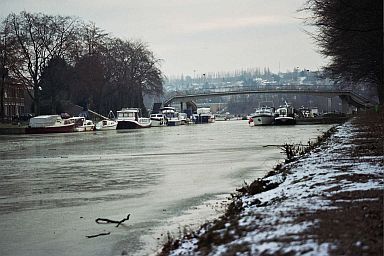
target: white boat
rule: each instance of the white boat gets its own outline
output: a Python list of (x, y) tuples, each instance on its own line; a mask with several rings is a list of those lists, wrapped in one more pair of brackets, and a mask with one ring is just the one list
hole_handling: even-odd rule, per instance
[(112, 110), (110, 110), (108, 116), (109, 117), (102, 117), (106, 119), (104, 119), (96, 123), (96, 127), (95, 125), (96, 130), (116, 130), (117, 125), (117, 121), (115, 121), (115, 116)]
[(95, 125), (96, 130), (116, 130), (117, 124), (117, 122), (113, 120), (109, 120), (105, 119), (106, 120), (102, 120), (96, 123), (96, 127)]
[(294, 112), (294, 108), (286, 103), (285, 106), (281, 106), (275, 111), (275, 115), (274, 124), (277, 125), (292, 125), (296, 124), (296, 121)]
[(141, 117), (140, 110), (137, 108), (123, 108), (122, 110), (118, 111), (117, 112), (117, 117), (116, 122), (117, 120), (117, 125), (116, 129), (133, 129), (146, 128), (150, 128), (151, 126), (151, 119), (149, 118)]
[(63, 119), (58, 115), (42, 115), (40, 116), (34, 117), (30, 119), (29, 124), (29, 125), (26, 129), (26, 133), (30, 134), (33, 133), (41, 134), (46, 133), (56, 133), (73, 132), (74, 130), (74, 123), (67, 119)]
[(84, 118), (86, 117), (73, 117), (69, 118), (70, 122), (74, 123), (74, 131), (79, 132), (90, 131), (94, 131), (95, 129), (95, 125), (92, 120), (88, 120)]
[(211, 112), (210, 108), (198, 108), (197, 111), (197, 113), (193, 115), (194, 122), (197, 124), (207, 123), (211, 123), (215, 122), (215, 117)]
[(228, 112), (224, 113), (216, 113), (215, 116), (215, 121), (225, 121), (230, 120), (230, 113)]
[(190, 121), (188, 117), (187, 113), (179, 113), (179, 118), (181, 121), (181, 123), (182, 125), (189, 124)]
[(156, 114), (151, 114), (150, 117), (151, 121), (151, 125), (152, 127), (156, 127), (167, 126), (167, 121), (165, 115), (162, 113), (158, 113)]
[(182, 122), (179, 116), (179, 113), (174, 109), (176, 108), (170, 107), (163, 107), (161, 110), (161, 112), (165, 117), (167, 124), (167, 126), (176, 126), (181, 125), (181, 121)]
[(94, 131), (95, 129), (95, 125), (93, 121), (91, 120), (86, 119), (83, 125), (85, 127), (85, 131)]
[(248, 122), (250, 126), (266, 125), (270, 125), (274, 123), (275, 116), (274, 115), (274, 108), (272, 107), (263, 106), (263, 107), (256, 108), (255, 112), (250, 115), (249, 120)]

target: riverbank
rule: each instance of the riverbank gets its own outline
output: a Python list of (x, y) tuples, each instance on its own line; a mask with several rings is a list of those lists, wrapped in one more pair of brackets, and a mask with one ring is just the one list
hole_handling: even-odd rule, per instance
[(186, 235), (183, 239), (168, 241), (160, 255), (234, 255), (239, 252), (248, 255), (381, 255), (383, 251), (383, 200), (384, 184), (383, 180), (384, 158), (384, 114), (383, 109), (378, 113), (370, 112), (353, 118), (342, 125), (336, 127), (334, 133), (319, 146), (298, 159), (282, 165), (275, 171), (243, 188), (234, 196), (233, 201), (224, 216), (212, 223), (208, 223), (195, 233)]
[(26, 124), (22, 124), (18, 125), (19, 124), (4, 123), (0, 123), (0, 135), (6, 135), (21, 134), (25, 134), (25, 129), (27, 126)]

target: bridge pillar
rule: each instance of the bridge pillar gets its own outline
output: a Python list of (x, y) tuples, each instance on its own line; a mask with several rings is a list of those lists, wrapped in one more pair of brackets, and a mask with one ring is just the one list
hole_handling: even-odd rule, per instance
[(183, 112), (183, 102), (180, 102), (180, 112)]

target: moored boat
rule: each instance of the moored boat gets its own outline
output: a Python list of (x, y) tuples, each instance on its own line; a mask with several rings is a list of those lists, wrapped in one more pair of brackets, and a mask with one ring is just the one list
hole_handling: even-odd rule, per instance
[(198, 108), (197, 111), (197, 113), (193, 115), (194, 121), (197, 124), (207, 123), (211, 123), (215, 122), (215, 117), (212, 113), (210, 109), (211, 108)]
[(57, 133), (61, 133), (74, 132), (74, 128), (75, 124), (71, 122), (71, 121), (67, 119), (63, 119), (58, 115), (40, 115), (42, 116), (37, 116), (30, 119), (29, 124), (25, 131), (26, 133), (31, 134)]
[(99, 115), (104, 119), (96, 123), (95, 128), (97, 130), (116, 130), (117, 125), (117, 121), (115, 121), (115, 116), (112, 110), (110, 110), (108, 114), (108, 117), (106, 117)]
[(96, 123), (96, 127), (95, 125), (96, 130), (116, 130), (117, 124), (117, 122), (113, 120), (109, 120), (105, 119), (106, 120), (102, 120)]
[(150, 128), (151, 126), (151, 122), (150, 118), (141, 117), (139, 108), (123, 108), (122, 110), (118, 111), (117, 112), (117, 125), (116, 129), (131, 129)]
[(151, 114), (150, 117), (151, 121), (151, 125), (152, 127), (156, 127), (167, 126), (167, 121), (164, 114), (162, 113), (158, 113), (156, 114)]
[(277, 125), (295, 125), (296, 123), (295, 115), (294, 112), (294, 108), (286, 103), (285, 106), (282, 106), (277, 109), (275, 113), (274, 124)]
[(230, 118), (230, 113), (228, 112), (224, 113), (216, 113), (215, 116), (215, 121), (226, 121), (230, 120), (231, 116)]
[(181, 120), (181, 124), (184, 125), (189, 123), (190, 121), (188, 117), (187, 113), (179, 113), (179, 119)]
[(336, 124), (344, 122), (349, 119), (348, 118), (345, 114), (339, 113), (322, 113), (324, 114), (313, 116), (315, 117), (305, 117), (307, 118), (300, 117), (296, 118), (296, 124), (302, 125), (311, 124)]
[(267, 125), (271, 125), (273, 124), (275, 119), (274, 112), (274, 108), (272, 107), (267, 107), (266, 106), (262, 107), (256, 108), (255, 112), (250, 115), (249, 120), (249, 124), (250, 126)]
[(95, 129), (95, 125), (92, 120), (88, 120), (84, 118), (86, 117), (72, 117), (68, 119), (71, 122), (75, 124), (74, 127), (74, 131), (78, 132), (89, 131), (94, 131)]
[(84, 123), (85, 131), (94, 131), (95, 129), (95, 125), (93, 121), (91, 120), (86, 119)]
[(161, 109), (161, 113), (165, 116), (165, 121), (166, 119), (167, 126), (176, 126), (181, 125), (181, 121), (182, 122), (179, 116), (179, 113), (174, 109), (176, 108), (170, 107), (164, 107)]

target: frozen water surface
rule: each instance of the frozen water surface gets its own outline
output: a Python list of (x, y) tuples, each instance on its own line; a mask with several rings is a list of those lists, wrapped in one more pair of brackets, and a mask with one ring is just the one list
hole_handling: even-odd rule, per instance
[[(157, 246), (163, 242), (168, 231), (176, 235), (187, 226), (196, 227), (208, 219), (216, 217), (222, 210), (227, 196), (245, 182), (261, 177), (283, 158), (278, 145), (286, 143), (307, 143), (331, 127), (327, 125), (316, 125), (281, 127), (249, 127), (246, 121), (225, 121), (212, 124), (115, 131), (63, 134), (0, 136), (0, 255), (57, 255), (120, 255), (124, 250), (130, 255), (147, 255), (155, 252)], [(122, 219), (131, 214), (130, 220), (117, 228), (113, 225), (100, 225), (95, 222), (96, 218)], [(85, 237), (107, 232), (111, 234), (94, 238)]]

